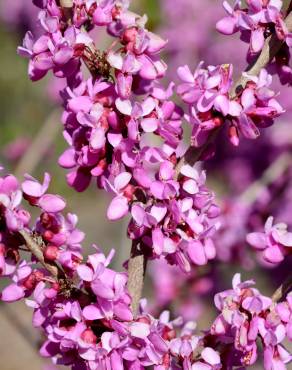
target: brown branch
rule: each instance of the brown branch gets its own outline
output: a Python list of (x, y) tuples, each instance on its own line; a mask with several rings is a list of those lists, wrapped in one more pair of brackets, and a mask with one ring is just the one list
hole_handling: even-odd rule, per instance
[(142, 294), (144, 279), (146, 268), (147, 259), (143, 252), (139, 249), (139, 245), (133, 241), (132, 245), (131, 254), (128, 264), (128, 281), (127, 285), (129, 293), (132, 298), (131, 306), (134, 316), (137, 315), (139, 307), (139, 302), (141, 298)]
[(288, 14), (286, 13), (289, 12), (291, 7), (291, 2), (292, 4), (291, 0), (283, 0), (283, 3), (282, 10), (284, 14)]
[(23, 230), (22, 230), (18, 232), (23, 238), (27, 247), (32, 254), (41, 264), (54, 278), (59, 279), (59, 278), (64, 276), (64, 272), (55, 264), (46, 262), (44, 257), (43, 252), (41, 247), (27, 231)]
[(292, 291), (292, 274), (290, 274), (290, 275), (287, 279), (275, 292), (272, 297), (272, 301), (275, 303), (281, 301), (286, 298), (287, 294)]

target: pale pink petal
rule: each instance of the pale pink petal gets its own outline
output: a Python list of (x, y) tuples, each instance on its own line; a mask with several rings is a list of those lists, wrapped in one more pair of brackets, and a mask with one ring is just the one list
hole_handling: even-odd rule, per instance
[(1, 300), (5, 302), (12, 302), (17, 301), (21, 299), (25, 296), (24, 289), (19, 286), (16, 284), (12, 284), (3, 289), (1, 297)]
[(219, 354), (218, 353), (218, 352), (213, 349), (209, 347), (205, 347), (207, 348), (204, 348), (201, 354), (202, 358), (208, 363), (213, 366), (218, 365), (221, 363)]
[(143, 131), (148, 133), (156, 131), (158, 127), (159, 123), (158, 119), (154, 118), (146, 118), (141, 121), (141, 126), (143, 130)]
[(54, 213), (60, 212), (66, 207), (66, 203), (64, 199), (58, 195), (46, 194), (39, 199), (38, 204), (44, 211)]
[(148, 324), (140, 322), (134, 322), (136, 323), (132, 323), (130, 327), (130, 332), (133, 337), (144, 339), (150, 334), (150, 328)]
[(122, 218), (128, 213), (129, 209), (128, 200), (123, 196), (116, 196), (111, 202), (108, 208), (107, 212), (107, 216), (109, 220), (114, 221)]
[(101, 319), (105, 316), (104, 315), (99, 308), (95, 305), (88, 305), (90, 306), (86, 306), (83, 310), (83, 317), (87, 320), (96, 320)]
[(85, 281), (92, 281), (93, 277), (93, 270), (89, 267), (85, 265), (79, 265), (77, 268), (77, 272), (80, 278)]
[(112, 67), (118, 69), (118, 70), (122, 70), (123, 64), (123, 56), (118, 52), (116, 53), (112, 51), (110, 51), (107, 56), (107, 60)]
[(251, 32), (251, 44), (252, 50), (254, 53), (258, 53), (263, 47), (265, 40), (263, 30), (262, 28), (259, 28)]
[(130, 101), (128, 100), (123, 100), (119, 98), (117, 98), (115, 103), (118, 110), (125, 115), (130, 116), (132, 112), (132, 105)]
[(199, 241), (193, 241), (188, 243), (188, 249), (187, 247), (188, 254), (193, 263), (197, 264), (198, 265), (204, 265), (207, 263), (207, 259), (205, 253), (204, 248), (201, 242)]
[(194, 77), (189, 68), (186, 64), (185, 66), (178, 67), (177, 73), (180, 79), (184, 82), (190, 83), (194, 83)]
[(117, 191), (118, 191), (126, 187), (129, 183), (132, 177), (132, 175), (128, 172), (124, 172), (122, 173), (121, 173), (115, 178), (114, 182), (114, 186)]
[(106, 140), (105, 133), (103, 128), (100, 127), (95, 129), (91, 132), (90, 142), (90, 146), (93, 148), (91, 149), (101, 149), (105, 146)]
[(149, 97), (143, 101), (142, 104), (141, 103), (143, 113), (141, 114), (144, 116), (146, 116), (151, 113), (154, 109), (156, 105), (155, 100), (151, 97)]
[(261, 250), (265, 249), (267, 246), (267, 238), (265, 234), (263, 233), (256, 232), (248, 234), (246, 239), (249, 244), (255, 248)]
[(196, 194), (199, 190), (198, 186), (196, 181), (192, 179), (190, 179), (183, 182), (183, 188), (187, 193), (192, 195)]
[(230, 35), (236, 32), (236, 27), (237, 23), (236, 19), (228, 16), (226, 17), (225, 17), (216, 23), (216, 29), (221, 33), (226, 35)]

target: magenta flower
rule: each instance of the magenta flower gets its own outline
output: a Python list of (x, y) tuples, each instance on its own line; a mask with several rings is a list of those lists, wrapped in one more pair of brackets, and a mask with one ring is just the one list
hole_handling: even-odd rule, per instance
[(62, 211), (66, 206), (64, 199), (57, 195), (45, 194), (48, 188), (51, 179), (49, 174), (45, 173), (44, 181), (41, 185), (37, 180), (30, 176), (26, 174), (26, 179), (22, 185), (22, 189), (25, 197), (32, 205), (36, 205), (43, 209), (45, 212), (52, 213), (56, 213)]
[(283, 223), (273, 225), (273, 217), (269, 217), (265, 225), (265, 233), (257, 232), (251, 233), (247, 235), (247, 242), (253, 247), (257, 250), (262, 252), (264, 259), (270, 263), (277, 264), (283, 261), (286, 255), (290, 253), (290, 249), (288, 249), (292, 247), (292, 233), (287, 231), (287, 225)]
[(201, 61), (194, 74), (192, 74), (187, 66), (181, 67), (178, 70), (179, 77), (183, 82), (183, 84), (179, 85), (177, 90), (178, 94), (182, 96), (183, 101), (194, 106), (201, 114), (209, 111), (213, 108), (219, 112), (224, 116), (228, 114), (230, 109), (229, 104), (229, 98), (228, 93), (232, 83), (232, 65), (224, 65), (216, 67), (210, 66), (206, 69), (202, 69), (203, 64)]
[(107, 213), (108, 220), (117, 220), (123, 217), (128, 213), (129, 209), (129, 199), (125, 196), (127, 188), (132, 177), (130, 173), (125, 172), (119, 174), (114, 181), (114, 187), (108, 182), (109, 187), (116, 193), (116, 197), (112, 201), (109, 206)]
[(265, 33), (273, 23), (276, 27), (276, 31), (280, 40), (284, 39), (285, 29), (282, 11), (281, 13), (282, 4), (282, 0), (271, 0), (267, 1), (261, 0), (247, 0), (247, 8), (242, 8), (242, 1), (235, 1), (234, 7), (232, 8), (227, 1), (224, 1), (223, 6), (228, 15), (217, 23), (216, 27), (218, 31), (224, 34), (229, 35), (239, 31), (246, 36), (242, 39), (250, 43), (250, 49), (249, 51), (251, 54), (260, 52), (262, 49), (266, 38)]

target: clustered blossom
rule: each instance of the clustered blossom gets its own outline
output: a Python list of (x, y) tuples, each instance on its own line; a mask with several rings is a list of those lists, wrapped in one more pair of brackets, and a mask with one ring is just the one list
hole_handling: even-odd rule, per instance
[[(177, 173), (177, 166), (182, 154), (183, 122), (184, 112), (172, 99), (175, 84), (171, 82), (165, 90), (157, 81), (165, 75), (166, 66), (158, 54), (166, 44), (164, 40), (146, 29), (146, 18), (128, 11), (128, 2), (111, 1), (105, 2), (87, 1), (73, 2), (69, 23), (67, 13), (54, 1), (40, 4), (39, 21), (45, 33), (35, 40), (30, 32), (26, 35), (23, 47), (19, 47), (19, 54), (29, 56), (29, 74), (32, 80), (41, 78), (51, 69), (56, 77), (66, 78), (67, 87), (61, 92), (65, 109), (63, 115), (64, 135), (69, 147), (60, 157), (59, 164), (68, 170), (67, 183), (78, 191), (84, 191), (95, 178), (97, 186), (115, 194), (106, 214), (110, 220), (117, 220), (128, 214), (133, 216), (128, 229), (129, 237), (142, 246), (150, 257), (166, 257), (171, 264), (177, 264), (185, 271), (190, 271), (191, 263), (202, 266), (215, 257), (216, 252), (211, 236), (218, 227), (218, 223), (212, 221), (218, 214), (213, 195), (204, 185), (204, 178), (191, 168), (184, 168)], [(179, 68), (178, 73), (183, 82), (176, 91), (189, 106), (188, 119), (192, 126), (192, 144), (199, 147), (204, 145), (213, 130), (227, 123), (231, 142), (238, 146), (240, 131), (245, 137), (255, 139), (259, 134), (259, 128), (272, 124), (274, 118), (284, 112), (270, 89), (271, 77), (263, 70), (259, 77), (249, 76), (246, 88), (234, 97), (230, 96), (232, 81), (232, 66), (226, 65), (204, 69), (201, 64), (193, 75), (187, 66)], [(96, 47), (89, 30), (105, 28), (114, 41), (107, 50), (101, 51)], [(83, 63), (89, 70), (92, 77), (86, 78), (82, 68)], [(153, 140), (159, 141), (157, 145), (153, 145)]]
[[(68, 170), (67, 180), (69, 185), (81, 192), (94, 180), (98, 187), (115, 194), (107, 210), (108, 219), (114, 221), (130, 215), (128, 236), (147, 258), (156, 258), (173, 265), (181, 271), (191, 273), (192, 267), (205, 265), (217, 255), (212, 235), (217, 231), (219, 210), (215, 202), (215, 195), (207, 188), (205, 172), (180, 161), (185, 152), (183, 142), (183, 118), (192, 125), (191, 146), (204, 147), (214, 131), (224, 125), (228, 126), (230, 141), (235, 145), (239, 145), (239, 133), (250, 140), (259, 137), (259, 128), (269, 126), (283, 111), (270, 87), (271, 77), (264, 68), (258, 76), (244, 75), (246, 83), (242, 89), (233, 93), (231, 64), (205, 67), (201, 63), (193, 74), (187, 66), (177, 69), (182, 83), (176, 87), (172, 81), (166, 89), (158, 82), (165, 75), (167, 67), (159, 54), (167, 42), (146, 29), (147, 18), (130, 12), (128, 0), (73, 0), (71, 8), (64, 9), (58, 0), (34, 0), (40, 9), (38, 19), (43, 33), (36, 36), (28, 32), (18, 53), (29, 58), (29, 77), (36, 82), (50, 71), (58, 78), (64, 79), (66, 86), (61, 92), (64, 110), (62, 118), (65, 139), (69, 147), (60, 157), (59, 164)], [(220, 312), (210, 329), (197, 335), (195, 323), (178, 318), (171, 321), (169, 312), (164, 312), (156, 319), (148, 313), (146, 302), (141, 299), (139, 314), (132, 311), (132, 298), (127, 290), (128, 274), (115, 272), (109, 267), (114, 251), (106, 257), (98, 247), (84, 261), (81, 244), (85, 236), (77, 227), (77, 215), (63, 213), (67, 203), (62, 197), (47, 193), (51, 177), (46, 173), (42, 184), (28, 174), (21, 184), (12, 176), (0, 177), (0, 274), (11, 281), (1, 294), (2, 301), (11, 302), (25, 298), (28, 305), (34, 309), (33, 325), (42, 329), (46, 339), (40, 353), (60, 365), (71, 366), (72, 370), (140, 370), (152, 368), (156, 370), (214, 370), (253, 365), (258, 357), (258, 341), (263, 346), (265, 370), (283, 369), (292, 359), (283, 344), (286, 337), (291, 341), (292, 303), (291, 292), (279, 304), (253, 288), (253, 281), (241, 282), (239, 273), (234, 276), (233, 289), (215, 295), (215, 305)], [(251, 39), (250, 55), (260, 52), (268, 31), (276, 32), (280, 40), (290, 40), (281, 11), (282, 1), (250, 1), (247, 10), (241, 8), (241, 2), (237, 1), (234, 11), (225, 4), (230, 16), (219, 23), (218, 28), (227, 33), (245, 30)], [(274, 225), (268, 221), (265, 234), (256, 233), (248, 236), (249, 243), (261, 250), (270, 263), (279, 263), (289, 252), (291, 235), (283, 225)], [(104, 52), (94, 44), (91, 30), (105, 30), (114, 40)], [(32, 226), (30, 213), (21, 206), (22, 201), (39, 209), (39, 216)], [(175, 90), (189, 109), (187, 113), (172, 99)], [(22, 257), (25, 252), (30, 254), (31, 260)]]
[(287, 231), (287, 225), (284, 223), (280, 223), (273, 225), (273, 217), (269, 217), (265, 225), (265, 232), (254, 232), (247, 235), (247, 241), (252, 247), (261, 252), (264, 259), (268, 262), (272, 264), (278, 264), (284, 260), (286, 256), (290, 255), (292, 252), (292, 233)]
[(239, 146), (239, 134), (248, 139), (255, 139), (260, 135), (259, 128), (270, 126), (273, 122), (274, 118), (278, 116), (284, 111), (276, 99), (276, 95), (269, 87), (272, 81), (272, 77), (268, 74), (266, 70), (262, 69), (258, 77), (243, 74), (246, 79), (246, 85), (240, 92), (236, 92), (235, 96), (231, 96), (232, 77), (233, 65), (209, 66), (204, 68), (201, 62), (193, 74), (187, 65), (178, 69), (179, 78), (183, 82), (178, 87), (177, 92), (189, 108), (188, 120), (192, 128), (192, 145), (199, 147), (203, 145), (207, 140), (211, 132), (215, 129), (221, 127), (224, 123), (228, 123), (228, 129), (229, 139), (233, 145)]
[(256, 342), (260, 338), (264, 351), (264, 368), (267, 369), (287, 368), (284, 366), (292, 360), (291, 356), (285, 348), (283, 344), (285, 337), (291, 338), (291, 294), (287, 297), (287, 301), (277, 304), (273, 303), (272, 299), (263, 295), (256, 289), (252, 287), (254, 283), (253, 281), (240, 282), (240, 274), (236, 274), (233, 279), (233, 289), (220, 293), (215, 296), (215, 306), (222, 312), (216, 319), (211, 327), (209, 340), (214, 343), (224, 338), (225, 343), (229, 346), (229, 350), (226, 354), (226, 362), (235, 366), (248, 366), (254, 364), (258, 357), (258, 348)]
[(282, 8), (283, 4), (283, 0), (246, 0), (246, 7), (241, 0), (236, 0), (233, 8), (226, 0), (223, 3), (224, 8), (228, 15), (217, 23), (217, 30), (227, 35), (233, 34), (239, 31), (241, 34), (242, 40), (249, 43), (249, 53), (254, 54), (259, 53), (263, 48), (265, 39), (274, 32), (280, 40), (286, 40), (288, 44), (291, 36), (284, 22), (284, 16)]
[[(50, 180), (49, 174), (45, 174), (44, 184), (41, 184), (36, 180), (28, 175), (25, 181), (20, 184), (16, 178), (11, 175), (0, 177), (1, 232), (1, 264), (0, 268), (1, 276), (9, 277), (13, 281), (12, 285), (7, 286), (2, 293), (2, 300), (7, 301), (16, 300), (21, 298), (32, 292), (38, 282), (46, 278), (44, 269), (34, 269), (33, 267), (36, 261), (33, 256), (31, 263), (22, 258), (22, 250), (29, 252), (27, 248), (23, 248), (23, 239), (20, 234), (21, 231), (26, 231), (33, 234), (36, 233), (37, 237), (42, 237), (44, 259), (48, 262), (54, 262), (59, 263), (62, 268), (69, 276), (73, 274), (76, 269), (77, 264), (82, 261), (81, 244), (85, 234), (75, 227), (78, 220), (77, 215), (71, 214), (63, 215), (63, 211), (66, 205), (65, 201), (60, 196), (46, 193)], [(23, 200), (27, 200), (29, 204), (39, 208), (40, 214), (33, 226), (30, 225), (31, 217), (30, 212), (23, 208), (21, 204)]]
[(236, 0), (233, 8), (227, 1), (223, 2), (224, 9), (228, 15), (216, 23), (216, 27), (218, 31), (226, 35), (230, 35), (240, 31), (242, 41), (249, 43), (249, 48), (247, 57), (250, 62), (263, 48), (265, 40), (272, 34), (275, 34), (280, 41), (285, 41), (280, 50), (275, 57), (275, 61), (274, 66), (276, 71), (279, 75), (280, 79), (283, 84), (287, 83), (291, 84), (291, 67), (289, 66), (290, 54), (289, 49), (292, 45), (291, 40), (291, 35), (284, 21), (285, 15), (283, 8), (283, 1), (279, 0), (249, 0), (245, 2)]
[(172, 180), (174, 169), (172, 163), (165, 162), (160, 165), (159, 177), (155, 179), (147, 179), (149, 184), (149, 200), (146, 205), (140, 202), (136, 202), (131, 209), (131, 214), (133, 218), (129, 226), (128, 231), (130, 238), (136, 240), (140, 240), (147, 248), (152, 247), (154, 256), (164, 256), (170, 264), (176, 264), (184, 271), (191, 272), (191, 264), (200, 265), (205, 265), (210, 260), (215, 258), (216, 252), (212, 239), (213, 234), (219, 226), (214, 219), (219, 215), (219, 209), (214, 202), (214, 194), (208, 190), (205, 184), (205, 173), (200, 173), (195, 169), (188, 165), (183, 166), (180, 173), (179, 180)]
[[(119, 2), (97, 3), (93, 1), (76, 3), (73, 9), (72, 24), (66, 27), (65, 12), (53, 1), (45, 5), (38, 16), (45, 33), (36, 40), (28, 33), (19, 52), (30, 57), (29, 74), (33, 80), (41, 78), (50, 70), (58, 77), (66, 77), (68, 86), (62, 93), (65, 108), (62, 120), (64, 125), (64, 136), (70, 147), (60, 157), (59, 164), (69, 170), (67, 182), (78, 191), (84, 191), (94, 178), (99, 187), (116, 194), (107, 211), (109, 220), (116, 220), (130, 213), (132, 217), (129, 227), (129, 236), (147, 249), (152, 257), (168, 257), (169, 263), (179, 265), (184, 271), (190, 271), (190, 263), (204, 265), (217, 254), (210, 236), (217, 227), (211, 220), (219, 214), (214, 202), (214, 196), (204, 185), (205, 175), (185, 166), (180, 173), (176, 174), (183, 131), (182, 126), (183, 110), (171, 100), (174, 87), (173, 82), (165, 90), (156, 81), (165, 75), (166, 66), (159, 57), (159, 52), (165, 45), (165, 41), (145, 28), (145, 19), (128, 11), (126, 5)], [(108, 33), (116, 39), (109, 49), (103, 53), (97, 50), (88, 34), (81, 28), (86, 24), (87, 29), (106, 26)], [(86, 79), (81, 69), (82, 60), (93, 75)], [(152, 142), (154, 137), (160, 142), (156, 147)]]
[[(141, 301), (139, 313), (135, 319), (130, 306), (131, 300), (127, 290), (127, 274), (114, 272), (109, 266), (113, 255), (113, 250), (107, 258), (96, 246), (94, 253), (88, 256), (86, 261), (78, 260), (72, 265), (63, 264), (61, 259), (47, 258), (47, 242), (43, 239), (44, 247), (42, 251), (46, 261), (57, 263), (65, 274), (59, 277), (51, 276), (32, 259), (32, 263), (21, 260), (20, 251), (25, 245), (18, 234), (23, 228), (36, 238), (42, 238), (38, 233), (29, 227), (28, 222), (18, 224), (17, 228), (11, 228), (6, 215), (12, 210), (15, 215), (24, 214), (19, 201), (13, 205), (5, 199), (12, 200), (16, 195), (21, 202), (22, 193), (16, 179), (11, 176), (1, 177), (1, 232), (3, 261), (1, 271), (2, 275), (11, 279), (12, 283), (2, 290), (1, 300), (11, 302), (25, 298), (27, 305), (33, 309), (33, 326), (42, 329), (46, 339), (40, 350), (41, 355), (52, 359), (55, 364), (69, 366), (75, 370), (138, 369), (142, 370), (152, 366), (156, 370), (187, 370), (218, 369), (234, 366), (247, 366), (253, 364), (257, 357), (256, 339), (260, 338), (264, 346), (265, 369), (274, 369), (277, 364), (283, 366), (292, 359), (282, 343), (285, 337), (292, 339), (291, 324), (292, 307), (291, 294), (282, 303), (274, 304), (271, 299), (260, 294), (251, 281), (241, 283), (239, 274), (235, 275), (233, 282), (233, 289), (216, 295), (215, 300), (216, 306), (221, 312), (210, 329), (203, 334), (195, 334), (195, 322), (184, 323), (180, 318), (170, 322), (170, 315), (165, 310), (157, 320), (146, 312), (146, 301)], [(46, 186), (29, 177), (22, 185), (30, 195), (34, 194), (35, 198), (45, 196), (44, 191)], [(58, 212), (48, 212), (45, 218), (57, 216)], [(52, 199), (52, 203), (60, 201), (57, 197)], [(66, 229), (64, 241), (69, 240)], [(10, 233), (9, 245), (8, 240), (3, 237)]]

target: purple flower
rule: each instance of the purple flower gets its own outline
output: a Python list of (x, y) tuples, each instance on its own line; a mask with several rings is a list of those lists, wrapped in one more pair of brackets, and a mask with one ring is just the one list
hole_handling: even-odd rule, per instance
[(40, 184), (37, 180), (30, 176), (26, 174), (26, 179), (22, 185), (22, 189), (25, 197), (32, 205), (36, 205), (43, 209), (45, 212), (52, 213), (56, 213), (62, 211), (66, 207), (66, 203), (60, 196), (56, 195), (49, 194), (45, 194), (49, 186), (50, 180), (51, 180), (50, 176), (47, 172), (45, 175), (43, 184)]
[(283, 223), (273, 225), (273, 217), (269, 217), (265, 225), (265, 233), (257, 232), (251, 233), (247, 235), (247, 241), (251, 246), (257, 250), (262, 252), (264, 259), (270, 263), (277, 264), (283, 261), (286, 255), (290, 253), (289, 247), (290, 249), (292, 246), (292, 233), (287, 231), (287, 225)]

